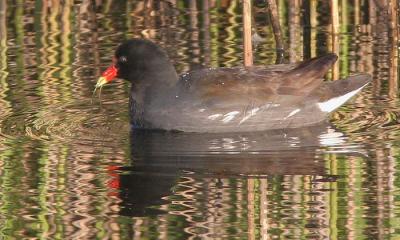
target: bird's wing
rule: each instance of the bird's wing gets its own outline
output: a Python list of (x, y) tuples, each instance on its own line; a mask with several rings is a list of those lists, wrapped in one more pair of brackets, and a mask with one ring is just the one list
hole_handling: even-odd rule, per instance
[(323, 82), (323, 77), (338, 57), (334, 54), (329, 54), (318, 58), (314, 58), (296, 65), (280, 65), (245, 67), (223, 68), (207, 69), (199, 70), (182, 75), (180, 82), (182, 91), (188, 95), (188, 97), (195, 98), (204, 103), (220, 105), (235, 105), (242, 104), (246, 105), (250, 102), (254, 104), (280, 101), (283, 97), (287, 103), (293, 100), (297, 100), (301, 97), (305, 97)]

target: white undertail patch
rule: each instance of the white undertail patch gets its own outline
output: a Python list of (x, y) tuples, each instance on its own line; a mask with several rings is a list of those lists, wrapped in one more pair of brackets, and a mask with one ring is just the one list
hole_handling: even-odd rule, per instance
[(328, 100), (324, 102), (321, 102), (317, 103), (317, 105), (321, 110), (321, 111), (330, 113), (342, 105), (348, 100), (359, 92), (363, 87), (367, 85), (366, 83), (365, 85), (344, 95), (334, 98)]

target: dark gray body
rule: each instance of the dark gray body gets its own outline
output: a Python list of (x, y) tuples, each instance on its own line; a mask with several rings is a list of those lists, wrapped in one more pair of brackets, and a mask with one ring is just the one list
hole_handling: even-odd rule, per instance
[[(344, 95), (354, 90), (354, 94), (348, 96), (346, 100), (350, 98), (368, 82), (369, 77), (365, 75), (354, 76), (347, 79), (333, 82), (323, 82), (316, 88), (306, 95), (300, 94), (296, 95), (285, 93), (277, 93), (266, 95), (262, 94), (263, 89), (251, 88), (254, 82), (267, 81), (265, 84), (269, 86), (279, 86), (279, 76), (282, 72), (293, 68), (293, 65), (277, 65), (270, 67), (254, 67), (249, 69), (241, 68), (230, 68), (206, 69), (194, 72), (190, 72), (183, 75), (175, 86), (169, 87), (163, 86), (159, 88), (154, 88), (147, 90), (144, 103), (134, 105), (142, 110), (131, 117), (139, 128), (150, 128), (191, 132), (238, 132), (259, 131), (271, 129), (294, 128), (308, 126), (325, 120), (328, 114), (342, 104), (341, 102), (331, 110), (325, 112), (318, 104)], [(216, 87), (221, 93), (213, 91), (208, 85), (212, 78)], [(241, 82), (233, 87), (229, 85), (231, 81)], [(230, 81), (224, 82), (227, 76)], [(136, 98), (133, 91), (132, 99)], [(269, 75), (266, 79), (266, 70)]]
[(150, 41), (143, 39), (133, 39), (127, 41), (119, 46), (115, 54), (115, 66), (118, 70), (118, 77), (128, 80), (132, 83), (130, 101), (131, 122), (135, 128), (174, 130), (192, 132), (243, 132), (273, 129), (302, 127), (323, 121), (327, 115), (348, 100), (364, 87), (371, 80), (369, 75), (359, 75), (332, 82), (324, 82), (323, 77), (337, 59), (336, 54), (328, 54), (324, 56), (307, 60), (299, 64), (207, 69), (194, 71), (178, 76), (166, 53), (157, 45)]

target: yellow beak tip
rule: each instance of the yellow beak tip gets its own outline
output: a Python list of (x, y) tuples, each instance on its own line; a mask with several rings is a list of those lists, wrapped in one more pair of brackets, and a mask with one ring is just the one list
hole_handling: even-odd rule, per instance
[(105, 77), (100, 77), (97, 82), (95, 87), (97, 88), (101, 87), (107, 83), (107, 81)]

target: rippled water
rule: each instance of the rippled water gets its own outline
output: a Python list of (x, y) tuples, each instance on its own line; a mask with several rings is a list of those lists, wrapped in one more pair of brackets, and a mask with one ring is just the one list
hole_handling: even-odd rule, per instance
[[(400, 152), (398, 38), (388, 15), (372, 1), (341, 1), (340, 34), (332, 38), (328, 1), (293, 2), (279, 1), (285, 51), (284, 62), (293, 62), (332, 51), (339, 53), (339, 62), (327, 79), (342, 77), (358, 72), (367, 72), (373, 76), (373, 83), (354, 99), (332, 115), (329, 123), (302, 129), (233, 134), (195, 134), (155, 132), (130, 132), (128, 109), (129, 84), (119, 80), (103, 89), (101, 96), (92, 96), (96, 79), (104, 68), (110, 64), (113, 51), (120, 41), (133, 37), (146, 37), (158, 42), (166, 49), (179, 72), (207, 66), (233, 66), (242, 64), (241, 1), (136, 1), (0, 1), (0, 239), (13, 239), (274, 239), (400, 239), (400, 178)], [(263, 1), (255, 1), (254, 31), (258, 33), (254, 54), (256, 64), (273, 64), (276, 60), (275, 43)]]

